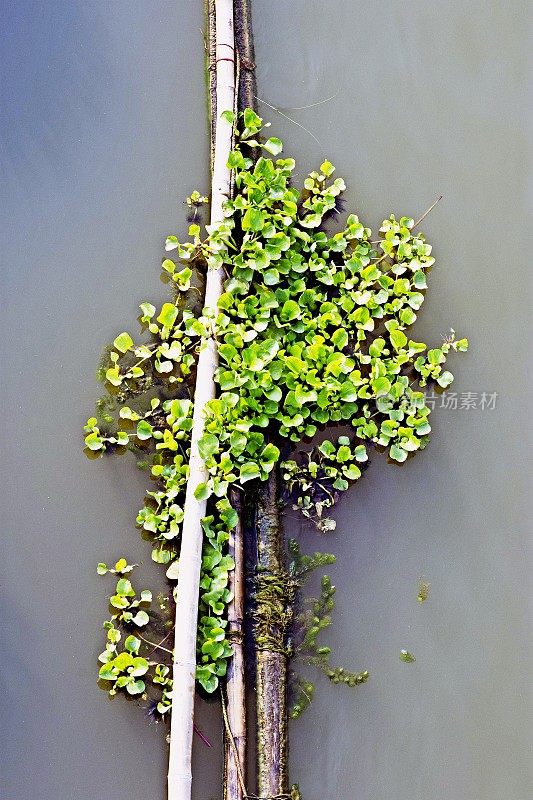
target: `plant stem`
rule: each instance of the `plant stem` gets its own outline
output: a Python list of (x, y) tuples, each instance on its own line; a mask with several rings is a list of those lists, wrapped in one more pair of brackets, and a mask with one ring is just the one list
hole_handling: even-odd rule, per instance
[[(204, 410), (206, 403), (215, 397), (214, 375), (218, 362), (216, 343), (210, 331), (202, 344), (198, 360), (195, 392), (188, 481), (185, 500), (180, 558), (180, 575), (176, 591), (176, 606), (173, 675), (173, 702), (171, 722), (168, 782), (168, 800), (190, 800), (192, 785), (191, 757), (193, 732), (198, 604), (203, 535), (201, 521), (206, 513), (206, 501), (197, 499), (193, 493), (199, 484), (207, 481), (207, 471), (198, 449), (198, 442), (204, 431)], [(230, 191), (230, 170), (226, 167), (232, 140), (232, 125), (220, 115), (224, 109), (233, 109), (235, 90), (235, 68), (232, 0), (215, 0), (216, 30), (216, 80), (217, 109), (210, 223), (214, 226), (223, 221), (223, 204)], [(214, 311), (222, 291), (223, 281), (223, 268), (208, 270), (204, 306)]]

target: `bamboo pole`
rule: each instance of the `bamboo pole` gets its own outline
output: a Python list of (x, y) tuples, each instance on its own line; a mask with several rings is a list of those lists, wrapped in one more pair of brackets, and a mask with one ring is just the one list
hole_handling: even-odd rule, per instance
[(209, 119), (210, 141), (210, 161), (211, 177), (213, 175), (216, 131), (216, 76), (216, 29), (215, 0), (205, 0), (206, 22), (207, 33), (206, 40), (207, 79), (208, 87)]
[(235, 568), (230, 574), (230, 589), (234, 597), (228, 605), (228, 624), (232, 639), (233, 655), (229, 662), (226, 685), (228, 730), (225, 735), (224, 758), (224, 800), (243, 800), (245, 795), (247, 730), (246, 724), (245, 670), (243, 639), (244, 635), (244, 600), (245, 588), (244, 565), (244, 548), (241, 499), (238, 490), (233, 490), (231, 498), (231, 502), (238, 515), (238, 523), (230, 536), (229, 553), (234, 558)]
[[(168, 800), (190, 800), (192, 784), (191, 758), (193, 731), (198, 603), (203, 534), (200, 521), (206, 514), (206, 501), (195, 499), (194, 492), (199, 484), (207, 480), (207, 470), (198, 450), (198, 440), (202, 437), (204, 426), (204, 408), (207, 402), (215, 397), (214, 374), (218, 363), (216, 343), (211, 333), (202, 343), (197, 366), (188, 482), (185, 501), (176, 602), (172, 705), (168, 781)], [(215, 0), (216, 32), (216, 80), (217, 114), (215, 134), (215, 150), (212, 180), (211, 225), (218, 225), (223, 219), (223, 204), (230, 191), (231, 178), (227, 163), (232, 141), (232, 125), (220, 115), (225, 110), (233, 110), (235, 93), (235, 60), (232, 0)], [(215, 310), (223, 287), (223, 268), (208, 270), (204, 306)]]
[[(290, 613), (290, 597), (284, 597), (283, 592), (289, 593), (290, 587), (281, 585), (283, 570), (283, 546), (279, 496), (279, 476), (276, 467), (271, 473), (267, 482), (261, 484), (258, 495), (257, 510), (258, 583), (256, 621), (256, 704), (257, 710), (258, 798), (288, 797), (287, 759), (288, 755), (287, 668), (287, 655), (285, 650), (287, 621)], [(265, 579), (281, 590), (281, 595), (274, 594), (263, 603), (261, 599), (261, 581), (265, 584)]]
[(247, 108), (257, 109), (256, 94), (255, 57), (253, 39), (251, 0), (234, 0), (235, 37), (239, 62), (238, 106), (241, 111)]
[[(247, 748), (244, 641), (245, 569), (243, 511), (241, 497), (238, 491), (232, 491), (231, 502), (238, 514), (238, 523), (230, 538), (229, 551), (235, 561), (235, 567), (230, 576), (230, 587), (233, 597), (228, 607), (228, 624), (232, 634), (233, 655), (229, 662), (226, 685), (228, 730), (225, 736), (224, 759), (224, 800), (243, 800), (245, 792)], [(241, 111), (255, 104), (255, 70), (252, 32), (250, 0), (234, 0), (235, 43), (238, 62), (237, 110)]]

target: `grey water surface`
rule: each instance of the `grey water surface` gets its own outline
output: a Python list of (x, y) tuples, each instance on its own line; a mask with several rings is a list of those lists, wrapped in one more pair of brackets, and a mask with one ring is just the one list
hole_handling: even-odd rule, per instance
[[(527, 372), (528, 278), (525, 238), (528, 190), (527, 4), (518, 2), (379, 2), (254, 0), (254, 21), (260, 98), (295, 119), (305, 130), (262, 104), (261, 108), (300, 165), (299, 179), (327, 155), (347, 182), (347, 206), (374, 228), (391, 212), (419, 217), (440, 193), (444, 198), (422, 225), (437, 255), (416, 337), (438, 344), (451, 327), (471, 341), (471, 351), (453, 358), (457, 408), (443, 408), (437, 398), (430, 447), (399, 469), (377, 454), (362, 480), (338, 506), (336, 531), (324, 540), (289, 514), (286, 532), (299, 535), (304, 549), (336, 552), (337, 614), (328, 638), (339, 664), (371, 671), (369, 683), (353, 690), (317, 679), (317, 700), (291, 728), (291, 774), (308, 800), (529, 800), (533, 794), (531, 767), (531, 556), (526, 495), (529, 457)], [(138, 302), (165, 297), (158, 275), (164, 236), (185, 231), (183, 199), (193, 188), (206, 189), (209, 175), (201, 7), (199, 0), (52, 0), (5, 0), (0, 11), (2, 56), (0, 158), (2, 214), (2, 548), (0, 598), (1, 800), (139, 800), (165, 797), (165, 736), (134, 704), (108, 700), (94, 681), (109, 583), (95, 575), (95, 564), (124, 555), (143, 563), (136, 583), (149, 583), (157, 571), (133, 524), (147, 481), (126, 458), (91, 463), (82, 455), (80, 430), (99, 391), (93, 376), (102, 346), (122, 330), (135, 331)], [(214, 747), (195, 741), (195, 800), (219, 799), (219, 719), (213, 706), (199, 705), (199, 721)], [(417, 604), (417, 582), (422, 575), (431, 585), (427, 603)], [(399, 661), (402, 647), (417, 656), (412, 665)]]

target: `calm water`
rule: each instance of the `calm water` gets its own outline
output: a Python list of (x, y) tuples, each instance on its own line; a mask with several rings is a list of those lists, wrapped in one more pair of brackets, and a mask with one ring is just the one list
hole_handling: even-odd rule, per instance
[[(346, 180), (348, 205), (374, 227), (391, 212), (419, 216), (440, 193), (445, 197), (423, 225), (436, 250), (437, 262), (418, 329), (421, 338), (438, 343), (451, 326), (471, 339), (471, 353), (454, 359), (457, 392), (498, 393), (494, 410), (435, 409), (430, 448), (399, 470), (376, 455), (364, 479), (338, 507), (338, 531), (325, 542), (290, 518), (286, 526), (309, 547), (337, 552), (338, 614), (330, 639), (340, 663), (371, 670), (370, 683), (353, 691), (321, 681), (314, 706), (292, 728), (292, 775), (310, 800), (526, 800), (533, 794), (527, 758), (531, 743), (531, 627), (527, 621), (531, 559), (526, 544), (526, 359), (527, 281), (525, 247), (520, 245), (527, 210), (526, 4), (495, 2), (387, 3), (319, 2), (254, 2), (254, 18), (261, 98), (292, 116), (318, 139), (264, 107), (288, 150), (301, 158), (302, 172), (329, 156)], [(193, 188), (207, 188), (207, 143), (203, 74), (202, 3), (146, 0), (104, 2), (5, 0), (1, 11), (3, 74), (0, 85), (3, 114), (0, 142), (2, 214), (4, 489), (1, 606), (1, 797), (7, 800), (90, 800), (164, 798), (166, 764), (163, 734), (132, 704), (109, 702), (93, 681), (108, 584), (94, 574), (95, 563), (125, 554), (144, 562), (138, 584), (155, 574), (132, 523), (146, 483), (126, 460), (87, 463), (79, 448), (80, 429), (98, 392), (93, 376), (102, 344), (124, 329), (134, 330), (137, 303), (164, 297), (157, 273), (165, 234), (184, 231), (182, 200)], [(195, 744), (195, 799), (218, 797), (219, 748)], [(201, 726), (217, 742), (218, 722), (213, 708), (200, 707)], [(415, 601), (421, 574), (431, 583), (430, 599), (422, 606)], [(414, 665), (399, 662), (401, 647), (417, 655)]]

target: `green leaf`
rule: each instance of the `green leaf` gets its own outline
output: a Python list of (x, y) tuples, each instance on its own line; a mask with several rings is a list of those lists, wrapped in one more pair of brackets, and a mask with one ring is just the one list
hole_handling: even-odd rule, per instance
[(348, 334), (345, 329), (340, 328), (335, 331), (332, 335), (331, 339), (336, 348), (340, 350), (344, 349), (348, 343)]
[(401, 331), (396, 329), (390, 330), (390, 338), (391, 342), (396, 350), (403, 348), (407, 343), (407, 338), (405, 334)]
[(441, 375), (437, 377), (437, 382), (441, 387), (446, 388), (453, 382), (454, 378), (453, 374), (448, 371), (444, 371)]
[(336, 453), (336, 449), (332, 442), (328, 440), (325, 440), (319, 445), (318, 450), (324, 455), (328, 457), (332, 456)]
[(176, 306), (172, 303), (165, 303), (162, 307), (161, 311), (156, 320), (169, 329), (172, 326), (176, 319), (178, 314), (178, 310)]
[(198, 440), (198, 449), (201, 456), (204, 461), (208, 459), (219, 450), (219, 440), (215, 435), (206, 433)]
[(389, 452), (392, 459), (400, 463), (402, 463), (406, 460), (408, 453), (402, 448), (398, 444), (393, 444), (391, 447)]
[(165, 243), (165, 249), (167, 252), (173, 250), (177, 248), (179, 243), (177, 237), (175, 236), (168, 236)]
[(428, 350), (428, 358), (429, 362), (433, 365), (437, 365), (443, 362), (444, 358), (442, 350), (438, 348)]
[(242, 227), (245, 231), (249, 230), (255, 232), (262, 230), (265, 220), (263, 212), (256, 208), (251, 207), (247, 209), (242, 220)]
[(132, 620), (136, 625), (141, 627), (145, 625), (149, 622), (149, 617), (145, 610), (139, 610)]
[(126, 353), (133, 345), (133, 341), (131, 337), (127, 332), (124, 332), (115, 338), (113, 343), (115, 348), (122, 353)]
[(278, 447), (272, 443), (268, 443), (263, 450), (261, 454), (261, 463), (276, 463), (280, 456), (280, 451)]
[(167, 273), (172, 274), (175, 272), (176, 266), (175, 262), (169, 259), (164, 259), (162, 263), (162, 269), (167, 272)]
[(145, 684), (143, 680), (138, 680), (132, 683), (127, 683), (126, 688), (127, 693), (131, 695), (135, 695), (142, 694), (145, 690)]
[(390, 381), (385, 377), (379, 377), (372, 381), (371, 385), (376, 397), (380, 397), (385, 395), (389, 393), (391, 386)]
[(413, 277), (413, 281), (414, 285), (417, 289), (423, 289), (427, 288), (426, 274), (421, 270), (419, 270), (414, 273)]
[(260, 470), (258, 465), (254, 462), (249, 461), (243, 464), (240, 469), (240, 482), (244, 483), (248, 481), (260, 477)]
[(134, 654), (138, 652), (141, 644), (141, 640), (134, 636), (133, 635), (129, 635), (124, 642), (124, 646), (129, 653)]
[(280, 280), (280, 275), (278, 270), (274, 268), (270, 268), (264, 272), (263, 278), (265, 285), (269, 286), (278, 284)]
[(116, 590), (117, 595), (124, 597), (131, 597), (135, 596), (135, 591), (133, 590), (131, 582), (126, 578), (121, 578), (117, 581)]
[(171, 563), (166, 572), (166, 577), (170, 580), (179, 580), (179, 559), (176, 559)]
[(137, 425), (137, 436), (139, 440), (143, 441), (151, 438), (153, 433), (153, 429), (150, 423), (145, 420), (140, 420)]
[(106, 380), (114, 386), (119, 386), (122, 382), (122, 378), (120, 374), (119, 369), (115, 367), (109, 368), (106, 372)]
[(105, 563), (101, 562), (97, 565), (97, 571), (98, 575), (105, 575), (108, 571), (107, 565)]
[(211, 496), (211, 491), (206, 483), (199, 483), (194, 492), (194, 495), (197, 500), (206, 500)]
[(281, 152), (283, 148), (282, 142), (279, 138), (275, 137), (271, 137), (261, 146), (266, 150), (275, 156)]
[(246, 108), (244, 111), (244, 123), (245, 127), (251, 129), (251, 131), (255, 133), (261, 128), (262, 124), (262, 120), (251, 108)]
[(301, 312), (300, 307), (298, 303), (292, 300), (287, 300), (284, 304), (281, 310), (280, 315), (280, 319), (284, 322), (289, 322), (294, 320), (300, 318)]
[(228, 110), (221, 112), (221, 118), (222, 118), (231, 125), (233, 125), (235, 120), (235, 115), (233, 111)]
[(343, 473), (348, 480), (356, 480), (361, 476), (361, 472), (360, 468), (353, 464), (343, 468)]
[(103, 680), (115, 680), (116, 676), (114, 668), (111, 663), (105, 663), (99, 670), (99, 678)]
[(151, 319), (154, 315), (156, 310), (155, 306), (148, 302), (142, 302), (139, 307), (142, 312), (142, 317), (145, 322)]
[(95, 451), (102, 449), (104, 445), (100, 436), (95, 432), (94, 432), (87, 435), (84, 440), (85, 444), (90, 450)]

